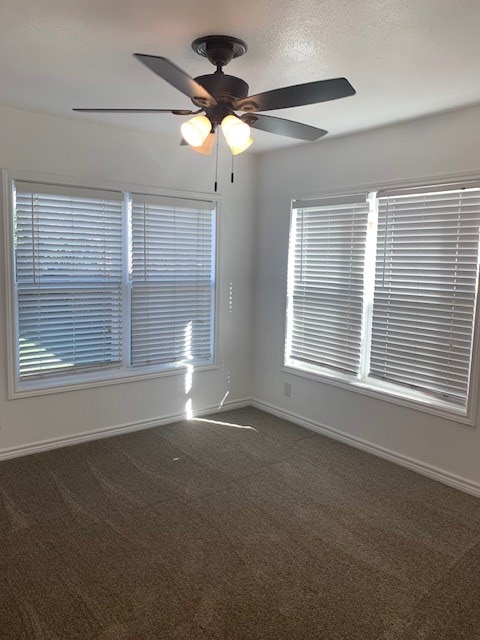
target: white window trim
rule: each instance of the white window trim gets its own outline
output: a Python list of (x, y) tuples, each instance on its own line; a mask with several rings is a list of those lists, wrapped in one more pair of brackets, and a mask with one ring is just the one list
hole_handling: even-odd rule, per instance
[(17, 349), (18, 331), (14, 271), (14, 232), (12, 220), (12, 208), (13, 182), (22, 180), (40, 183), (50, 183), (76, 187), (113, 190), (128, 193), (140, 193), (148, 195), (207, 200), (215, 204), (216, 210), (214, 246), (215, 250), (215, 295), (213, 307), (214, 320), (213, 329), (213, 358), (211, 363), (193, 365), (195, 372), (214, 370), (219, 369), (218, 358), (218, 349), (220, 330), (220, 305), (222, 284), (220, 278), (220, 243), (221, 195), (217, 193), (183, 191), (138, 184), (109, 181), (84, 180), (73, 177), (7, 169), (1, 169), (4, 250), (5, 262), (5, 320), (7, 344), (7, 367), (8, 399), (14, 399), (138, 381), (155, 378), (183, 375), (192, 370), (192, 365), (179, 363), (172, 365), (156, 365), (135, 369), (126, 367), (112, 368), (83, 374), (79, 373), (31, 381), (19, 381), (18, 374)]
[[(480, 295), (477, 296), (474, 325), (468, 399), (466, 408), (456, 407), (452, 404), (424, 393), (378, 380), (370, 379), (360, 379), (353, 375), (345, 374), (319, 366), (297, 363), (287, 357), (287, 311), (289, 296), (288, 286), (289, 278), (289, 260), (287, 260), (287, 270), (284, 277), (287, 284), (283, 312), (284, 323), (283, 332), (284, 340), (283, 359), (280, 370), (285, 373), (309, 379), (365, 395), (394, 404), (437, 416), (450, 421), (473, 427), (478, 426), (480, 390)], [(364, 184), (358, 184), (332, 189), (327, 189), (295, 195), (289, 199), (290, 223), (286, 249), (289, 257), (290, 240), (292, 229), (292, 205), (295, 200), (318, 199), (362, 193), (368, 194), (389, 189), (422, 187), (426, 185), (433, 187), (447, 183), (460, 183), (480, 180), (480, 173), (467, 173), (429, 176), (413, 180), (392, 181), (388, 182), (382, 181)]]

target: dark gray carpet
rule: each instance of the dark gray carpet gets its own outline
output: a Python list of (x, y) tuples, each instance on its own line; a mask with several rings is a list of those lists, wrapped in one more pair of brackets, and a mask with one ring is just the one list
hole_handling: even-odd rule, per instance
[(218, 414), (206, 420), (179, 423), (0, 463), (0, 637), (4, 640), (148, 640), (154, 639), (389, 640), (472, 640), (480, 638), (480, 501), (399, 467), (251, 408)]

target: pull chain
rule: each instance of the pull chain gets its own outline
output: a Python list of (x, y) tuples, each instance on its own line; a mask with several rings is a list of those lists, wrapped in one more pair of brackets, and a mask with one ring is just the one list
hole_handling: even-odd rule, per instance
[(217, 192), (218, 184), (218, 157), (219, 141), (219, 137), (217, 133), (216, 140), (216, 159), (215, 174), (214, 191)]
[(231, 182), (233, 185), (234, 181), (234, 159), (235, 157), (232, 153), (232, 157), (231, 174)]

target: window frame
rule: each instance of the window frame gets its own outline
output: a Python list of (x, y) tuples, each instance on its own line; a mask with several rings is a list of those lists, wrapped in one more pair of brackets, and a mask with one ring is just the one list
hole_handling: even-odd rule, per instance
[[(16, 300), (14, 232), (13, 217), (13, 182), (17, 180), (73, 187), (119, 191), (129, 194), (133, 192), (147, 195), (208, 201), (213, 202), (215, 209), (213, 246), (214, 250), (214, 298), (212, 308), (213, 330), (213, 355), (212, 362), (193, 366), (195, 371), (218, 370), (218, 346), (219, 342), (221, 285), (220, 274), (220, 243), (221, 195), (204, 192), (183, 191), (137, 184), (93, 179), (85, 180), (66, 176), (16, 170), (2, 169), (1, 173), (4, 247), (5, 289), (5, 311), (8, 399), (14, 399), (124, 383), (156, 378), (184, 375), (191, 369), (192, 365), (184, 364), (170, 364), (133, 367), (127, 365), (126, 356), (130, 341), (129, 331), (125, 331), (121, 366), (91, 372), (66, 374), (27, 381), (20, 381), (18, 367), (18, 312)], [(127, 290), (132, 284), (124, 281), (129, 265), (124, 265), (122, 277), (122, 286), (123, 296), (127, 295)], [(122, 239), (123, 251), (127, 241), (128, 229), (123, 225)], [(123, 324), (131, 306), (124, 301), (122, 319)], [(123, 209), (127, 206), (125, 197), (123, 205)], [(124, 210), (122, 220), (126, 219)]]
[(480, 393), (479, 385), (480, 381), (480, 289), (476, 301), (471, 357), (468, 397), (466, 407), (456, 407), (451, 403), (422, 392), (372, 378), (360, 379), (353, 375), (335, 371), (319, 365), (297, 364), (287, 357), (287, 340), (288, 324), (290, 244), (293, 221), (293, 204), (295, 200), (320, 199), (347, 196), (364, 192), (367, 198), (369, 193), (402, 188), (413, 190), (427, 185), (432, 188), (448, 183), (461, 183), (480, 180), (480, 173), (466, 173), (435, 176), (427, 176), (418, 179), (386, 182), (380, 181), (373, 183), (359, 184), (331, 189), (326, 189), (295, 196), (289, 199), (289, 226), (286, 250), (287, 257), (285, 280), (287, 284), (284, 299), (283, 317), (284, 321), (283, 333), (284, 343), (280, 370), (285, 373), (327, 384), (380, 400), (437, 416), (454, 422), (476, 428), (478, 422)]

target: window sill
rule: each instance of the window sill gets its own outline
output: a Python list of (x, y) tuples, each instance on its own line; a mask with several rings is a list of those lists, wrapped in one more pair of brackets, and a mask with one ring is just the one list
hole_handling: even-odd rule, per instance
[(455, 422), (474, 427), (476, 426), (476, 420), (469, 410), (460, 407), (456, 407), (452, 404), (413, 390), (402, 389), (387, 383), (360, 380), (346, 374), (332, 372), (328, 370), (302, 364), (302, 366), (289, 362), (282, 367), (283, 372), (320, 382), (365, 395), (384, 401), (427, 413)]
[(143, 369), (136, 373), (133, 369), (125, 370), (110, 370), (94, 373), (72, 375), (69, 380), (59, 380), (59, 378), (41, 381), (37, 380), (25, 383), (19, 383), (10, 391), (8, 396), (10, 400), (35, 396), (39, 396), (98, 387), (135, 382), (156, 378), (176, 376), (189, 374), (189, 367), (191, 366), (193, 374), (200, 372), (219, 369), (218, 365), (214, 363), (201, 365), (177, 365), (175, 368), (150, 370)]

